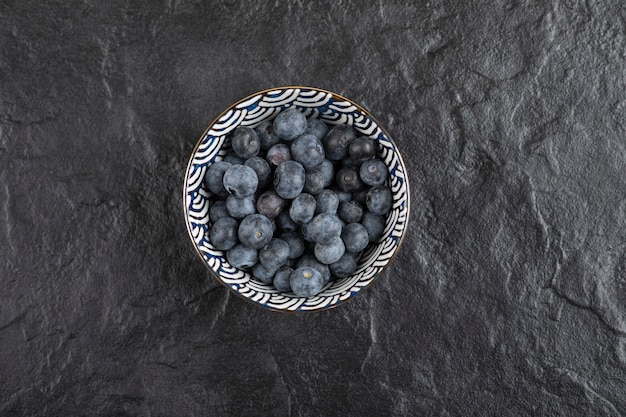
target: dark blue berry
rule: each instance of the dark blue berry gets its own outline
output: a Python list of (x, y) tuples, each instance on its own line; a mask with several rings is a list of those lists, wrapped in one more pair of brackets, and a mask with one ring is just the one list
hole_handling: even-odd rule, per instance
[(341, 235), (342, 240), (344, 241), (345, 247), (347, 251), (356, 253), (361, 251), (365, 249), (369, 243), (369, 236), (364, 226), (359, 223), (350, 223), (343, 227)]
[(280, 266), (284, 265), (289, 257), (290, 251), (289, 245), (285, 240), (273, 238), (268, 244), (259, 251), (259, 260), (265, 267), (276, 270)]
[(211, 206), (209, 212), (209, 217), (212, 222), (215, 222), (222, 218), (231, 216), (227, 210), (225, 201), (215, 201)]
[(273, 146), (268, 150), (266, 155), (266, 159), (271, 166), (274, 167), (278, 166), (284, 162), (292, 159), (291, 151), (287, 145), (280, 143)]
[(329, 244), (341, 235), (342, 225), (339, 219), (336, 215), (327, 213), (322, 213), (315, 216), (307, 226), (308, 235), (316, 242), (324, 244)]
[(341, 220), (348, 224), (351, 223), (359, 222), (363, 215), (363, 209), (361, 205), (356, 201), (352, 200), (343, 202), (339, 205), (338, 214)]
[(344, 278), (352, 275), (355, 273), (357, 266), (357, 259), (351, 252), (346, 252), (339, 260), (329, 265), (330, 269), (332, 275), (338, 278)]
[(244, 165), (249, 167), (253, 169), (257, 175), (258, 181), (258, 188), (264, 188), (268, 186), (271, 181), (272, 173), (269, 165), (267, 161), (261, 157), (255, 156), (247, 160)]
[(237, 237), (239, 223), (234, 218), (228, 217), (223, 217), (214, 223), (210, 230), (209, 236), (211, 242), (214, 247), (220, 250), (228, 250), (235, 246), (238, 242), (238, 235)]
[(254, 196), (248, 196), (239, 198), (232, 195), (228, 195), (226, 202), (226, 208), (230, 216), (236, 219), (241, 219), (256, 212)]
[(358, 170), (353, 167), (344, 167), (339, 170), (336, 176), (336, 182), (338, 186), (342, 191), (349, 192), (353, 193), (359, 190), (363, 187), (363, 183), (359, 177)]
[(289, 232), (281, 234), (281, 239), (287, 243), (289, 247), (289, 259), (296, 259), (300, 257), (304, 253), (305, 249), (305, 243), (301, 235), (297, 232)]
[(292, 199), (299, 195), (303, 190), (305, 179), (305, 171), (301, 164), (295, 161), (286, 161), (279, 165), (276, 169), (273, 182), (276, 193), (283, 198), (288, 199)]
[(309, 229), (310, 223), (305, 223), (300, 226), (300, 233), (303, 239), (307, 242), (315, 242), (312, 237)]
[(355, 139), (354, 131), (351, 126), (343, 125), (338, 125), (331, 129), (322, 140), (325, 149), (326, 157), (331, 160), (337, 161), (342, 159), (347, 156), (350, 143)]
[(226, 252), (226, 257), (229, 263), (234, 267), (241, 269), (246, 269), (250, 268), (255, 265), (258, 261), (258, 255), (257, 250), (243, 245), (242, 244), (238, 244)]
[(276, 222), (278, 227), (282, 230), (288, 232), (297, 230), (299, 227), (299, 225), (293, 221), (289, 215), (289, 210), (283, 210), (276, 218)]
[(307, 123), (307, 127), (304, 134), (311, 134), (315, 136), (319, 141), (326, 135), (329, 130), (327, 126), (324, 122), (319, 119), (310, 119)]
[(293, 140), (304, 133), (307, 127), (307, 122), (306, 118), (298, 109), (291, 107), (281, 112), (275, 119), (273, 124), (275, 133), (281, 138), (287, 141)]
[(274, 277), (277, 270), (276, 268), (269, 268), (264, 265), (260, 262), (256, 263), (252, 270), (252, 275), (259, 280), (265, 284), (269, 284), (273, 282)]
[(369, 211), (375, 214), (382, 215), (386, 214), (390, 211), (393, 202), (392, 198), (392, 194), (390, 188), (383, 186), (377, 186), (371, 188), (368, 193), (366, 197), (366, 204)]
[(334, 214), (336, 213), (339, 205), (339, 201), (338, 197), (335, 192), (329, 189), (326, 189), (319, 192), (315, 198), (316, 202), (315, 210), (315, 214), (325, 213)]
[(315, 245), (314, 252), (316, 259), (320, 262), (324, 264), (331, 264), (337, 261), (344, 255), (345, 251), (345, 246), (341, 238), (336, 238), (327, 244), (317, 243)]
[(322, 274), (323, 280), (324, 285), (329, 281), (331, 277), (331, 273), (328, 265), (323, 264), (318, 261), (313, 255), (307, 255), (302, 256), (297, 263), (297, 267), (311, 267), (318, 270)]
[(280, 143), (280, 137), (275, 133), (273, 125), (273, 121), (265, 120), (260, 125), (255, 128), (255, 130), (259, 138), (261, 145), (261, 150), (266, 151), (273, 146)]
[(285, 205), (285, 201), (273, 191), (266, 191), (257, 198), (256, 204), (256, 208), (258, 213), (262, 214), (271, 219), (276, 218), (282, 211)]
[(365, 228), (368, 234), (370, 242), (377, 242), (382, 236), (384, 231), (385, 225), (385, 220), (382, 216), (374, 214), (368, 211), (366, 211), (363, 216), (361, 223)]
[(386, 165), (380, 160), (376, 159), (371, 159), (373, 160), (366, 161), (360, 166), (359, 173), (361, 180), (366, 184), (370, 186), (378, 186), (383, 185), (388, 176), (388, 169)]
[(307, 267), (300, 267), (293, 271), (290, 276), (290, 286), (294, 294), (301, 297), (310, 297), (319, 293), (323, 286), (323, 278), (319, 271), (313, 268)]
[(269, 243), (273, 235), (272, 224), (269, 218), (260, 214), (253, 214), (244, 218), (239, 225), (238, 236), (241, 243), (249, 247), (256, 249), (261, 249)]
[(309, 194), (303, 193), (294, 198), (291, 204), (289, 211), (290, 216), (293, 221), (299, 224), (308, 223), (313, 217), (315, 213), (316, 201), (314, 197)]
[(224, 187), (228, 193), (237, 197), (243, 197), (252, 195), (257, 190), (258, 182), (258, 177), (252, 168), (244, 165), (233, 165), (224, 173), (223, 180)]
[(349, 149), (349, 153), (350, 157), (355, 163), (359, 164), (370, 159), (375, 157), (377, 152), (378, 148), (377, 142), (373, 139), (366, 137), (360, 137), (351, 142)]
[(224, 187), (223, 182), (223, 178), (224, 174), (232, 165), (231, 163), (223, 161), (219, 161), (210, 165), (205, 174), (205, 182), (210, 191), (219, 196), (225, 196), (229, 194)]
[(287, 292), (291, 291), (290, 280), (290, 276), (294, 269), (286, 265), (279, 268), (276, 272), (274, 276), (273, 283), (277, 290), (283, 292)]
[(230, 163), (233, 165), (242, 164), (246, 161), (233, 152), (232, 152), (224, 156), (224, 157), (222, 161)]
[(325, 185), (324, 174), (318, 169), (313, 169), (305, 172), (305, 181), (303, 191), (310, 194), (315, 195), (324, 189)]
[(348, 192), (343, 191), (335, 187), (331, 189), (335, 192), (339, 199), (340, 204), (343, 202), (351, 201), (352, 199), (352, 194)]
[(291, 143), (290, 150), (293, 159), (301, 163), (305, 169), (311, 169), (320, 165), (324, 160), (324, 149), (322, 143), (314, 136), (305, 134), (297, 138)]
[(321, 164), (317, 169), (321, 172), (324, 183), (324, 187), (327, 187), (331, 185), (334, 179), (335, 175), (334, 167), (332, 162), (328, 159), (324, 159), (324, 160)]
[(352, 194), (352, 199), (360, 204), (362, 207), (366, 207), (366, 199), (369, 188), (365, 188), (360, 190), (353, 193)]
[(260, 141), (258, 135), (252, 128), (244, 126), (239, 126), (234, 130), (231, 142), (232, 148), (235, 153), (243, 159), (247, 159), (257, 155), (260, 149)]

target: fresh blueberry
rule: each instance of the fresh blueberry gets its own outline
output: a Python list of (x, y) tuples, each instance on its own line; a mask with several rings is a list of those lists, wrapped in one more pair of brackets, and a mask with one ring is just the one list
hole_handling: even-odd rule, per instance
[(273, 146), (268, 150), (266, 155), (266, 159), (272, 167), (278, 166), (284, 162), (292, 159), (291, 151), (287, 145), (280, 143)]
[(328, 265), (323, 264), (318, 261), (314, 256), (309, 254), (305, 254), (297, 261), (296, 267), (310, 267), (315, 269), (319, 271), (322, 275), (323, 279), (323, 283), (325, 284), (329, 281), (331, 277), (331, 273)]
[(315, 136), (319, 141), (326, 135), (329, 130), (326, 124), (319, 119), (310, 119), (307, 123), (307, 127), (304, 134), (311, 134)]
[(256, 204), (256, 208), (258, 213), (262, 214), (271, 219), (276, 218), (282, 211), (285, 205), (285, 201), (273, 191), (266, 191), (257, 198)]
[(280, 137), (275, 133), (273, 125), (273, 121), (265, 120), (260, 125), (255, 128), (255, 130), (259, 138), (261, 146), (260, 145), (261, 150), (266, 151), (273, 146), (280, 143)]
[(247, 160), (244, 165), (249, 167), (253, 169), (257, 175), (258, 181), (258, 188), (265, 188), (270, 184), (271, 180), (271, 170), (268, 162), (264, 159), (258, 156), (254, 156)]
[(352, 195), (351, 193), (340, 190), (339, 188), (334, 187), (331, 189), (335, 192), (339, 199), (340, 204), (343, 202), (351, 201), (352, 199)]
[(370, 186), (378, 186), (383, 185), (388, 176), (388, 169), (386, 165), (380, 160), (376, 159), (372, 159), (364, 162), (360, 167), (359, 172), (361, 180), (366, 184)]
[(327, 244), (317, 243), (315, 244), (314, 253), (317, 260), (322, 263), (327, 265), (336, 262), (344, 255), (345, 251), (345, 246), (341, 238), (336, 238)]
[(209, 237), (213, 246), (220, 250), (228, 250), (235, 246), (238, 242), (238, 238), (237, 233), (239, 224), (233, 217), (223, 217), (214, 223), (210, 230)]
[(369, 191), (369, 188), (365, 188), (351, 194), (354, 201), (358, 202), (362, 207), (366, 207), (366, 201), (367, 195)]
[(359, 222), (363, 215), (363, 209), (361, 205), (356, 201), (352, 200), (343, 202), (339, 205), (338, 214), (341, 220), (348, 224), (351, 223)]
[(315, 195), (324, 189), (325, 183), (324, 174), (318, 169), (314, 169), (306, 171), (305, 176), (305, 181), (303, 191), (310, 194)]
[(384, 231), (385, 225), (385, 220), (382, 216), (366, 211), (363, 216), (361, 223), (365, 228), (368, 234), (370, 242), (377, 242), (382, 236)]
[(264, 265), (260, 262), (256, 263), (252, 270), (252, 275), (259, 280), (265, 284), (269, 284), (273, 282), (274, 277), (277, 270), (276, 268), (269, 268)]
[(305, 179), (305, 171), (301, 164), (295, 161), (285, 161), (276, 168), (273, 181), (275, 190), (278, 195), (285, 199), (292, 199), (299, 195), (303, 190)]
[(343, 227), (342, 231), (341, 236), (344, 242), (346, 250), (350, 252), (359, 252), (366, 248), (369, 243), (369, 236), (364, 226), (359, 223), (350, 223)]
[(300, 267), (293, 271), (290, 276), (290, 283), (291, 289), (297, 296), (304, 297), (310, 297), (319, 293), (324, 285), (322, 276), (318, 270), (308, 267)]
[(238, 244), (226, 252), (226, 257), (228, 261), (233, 267), (241, 269), (247, 269), (255, 265), (258, 261), (258, 254), (257, 250), (243, 245), (244, 244)]
[(327, 187), (331, 185), (334, 179), (335, 175), (334, 167), (332, 162), (328, 159), (324, 159), (324, 160), (321, 164), (317, 169), (321, 172), (323, 179), (324, 183), (324, 187)]
[(244, 163), (244, 159), (240, 157), (236, 154), (233, 151), (225, 156), (224, 157), (222, 161), (230, 163), (233, 165), (242, 164)]
[(229, 194), (224, 187), (223, 182), (223, 177), (225, 172), (232, 166), (231, 163), (223, 161), (218, 161), (209, 166), (205, 174), (204, 180), (207, 185), (210, 191), (217, 195), (222, 196), (226, 196)]
[(304, 133), (307, 127), (307, 122), (306, 118), (298, 109), (291, 107), (281, 112), (275, 119), (273, 124), (275, 133), (281, 138), (287, 141), (293, 140)]
[(290, 254), (290, 247), (288, 243), (281, 239), (272, 238), (270, 242), (259, 251), (259, 260), (265, 267), (276, 270), (279, 267), (285, 264)]
[(241, 243), (249, 247), (256, 249), (261, 249), (271, 241), (273, 235), (272, 224), (269, 218), (260, 214), (253, 214), (244, 218), (239, 225), (238, 236)]
[(307, 242), (315, 242), (310, 232), (310, 223), (307, 223), (300, 225), (300, 233), (303, 239)]
[(371, 188), (368, 193), (366, 199), (366, 204), (369, 211), (375, 214), (382, 215), (386, 214), (390, 211), (393, 202), (392, 198), (392, 194), (390, 188), (383, 186), (377, 186)]
[(209, 213), (209, 217), (212, 222), (215, 222), (222, 218), (232, 216), (228, 212), (225, 201), (220, 201), (218, 200), (213, 203), (210, 208)]
[(300, 257), (304, 253), (305, 249), (305, 243), (302, 237), (299, 233), (295, 232), (288, 232), (281, 235), (281, 239), (287, 243), (289, 247), (289, 259), (296, 259)]
[(314, 197), (309, 194), (303, 193), (295, 197), (292, 202), (289, 210), (289, 214), (292, 220), (298, 224), (302, 224), (310, 222), (313, 217), (315, 213), (316, 205), (316, 201)]
[(331, 160), (337, 161), (347, 156), (350, 143), (355, 139), (354, 129), (350, 126), (344, 125), (337, 125), (330, 130), (322, 140), (325, 149), (326, 157)]
[(353, 193), (359, 190), (363, 187), (363, 182), (360, 180), (358, 170), (352, 167), (344, 167), (339, 170), (336, 176), (336, 182), (338, 186), (342, 191), (349, 192)]
[(307, 226), (307, 231), (311, 238), (316, 242), (324, 244), (328, 244), (340, 236), (342, 227), (342, 225), (339, 219), (336, 215), (327, 213), (322, 213), (315, 216)]
[(236, 219), (241, 219), (256, 212), (254, 196), (248, 196), (239, 198), (232, 195), (228, 195), (226, 202), (226, 208), (230, 216)]
[(350, 167), (355, 168), (358, 170), (360, 168), (361, 162), (356, 160), (349, 156), (347, 156), (341, 160), (341, 163), (343, 167)]
[(258, 184), (258, 177), (252, 168), (244, 165), (233, 165), (224, 173), (223, 180), (224, 187), (228, 193), (237, 197), (243, 197), (252, 195), (256, 191)]
[(258, 154), (260, 149), (260, 141), (258, 135), (252, 128), (244, 126), (239, 126), (234, 130), (231, 142), (233, 151), (239, 156), (244, 159), (250, 158)]
[(291, 291), (290, 280), (290, 274), (294, 271), (291, 267), (284, 265), (277, 270), (274, 276), (273, 283), (277, 290), (283, 292), (287, 292)]
[(375, 157), (377, 152), (378, 148), (377, 142), (373, 139), (366, 137), (360, 137), (351, 142), (349, 149), (349, 154), (351, 159), (357, 163), (361, 163)]
[(351, 252), (346, 252), (339, 260), (329, 265), (330, 269), (332, 275), (338, 278), (344, 278), (353, 275), (356, 270), (357, 266), (357, 259)]
[(339, 201), (338, 197), (335, 192), (329, 189), (326, 189), (319, 192), (315, 198), (316, 201), (315, 214), (325, 213), (334, 214), (336, 213), (339, 205)]
[(297, 138), (291, 143), (290, 150), (293, 159), (301, 163), (305, 169), (311, 169), (320, 165), (324, 160), (324, 149), (322, 143), (314, 136), (305, 134)]
[(297, 230), (299, 227), (299, 225), (293, 221), (289, 215), (289, 210), (282, 210), (276, 218), (277, 226), (282, 230), (288, 232)]

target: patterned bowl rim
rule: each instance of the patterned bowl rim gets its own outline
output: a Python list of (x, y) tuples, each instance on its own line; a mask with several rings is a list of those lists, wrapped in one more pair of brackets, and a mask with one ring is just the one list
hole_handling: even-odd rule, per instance
[[(394, 261), (402, 247), (407, 234), (410, 217), (410, 193), (409, 174), (399, 149), (393, 138), (378, 120), (373, 116), (371, 112), (358, 103), (339, 94), (322, 88), (300, 85), (287, 85), (264, 89), (250, 94), (231, 104), (212, 121), (203, 132), (193, 148), (186, 167), (182, 192), (183, 214), (187, 233), (192, 245), (203, 264), (216, 281), (240, 298), (249, 303), (266, 310), (291, 314), (313, 313), (330, 310), (342, 305), (368, 289), (389, 267)], [(223, 282), (218, 275), (207, 263), (195, 243), (188, 219), (188, 208), (186, 203), (189, 174), (190, 169), (197, 151), (210, 129), (228, 112), (240, 104), (254, 97), (274, 91), (287, 89), (303, 89), (316, 91), (329, 94), (334, 98), (348, 102), (353, 105), (362, 113), (373, 120), (393, 145), (397, 152), (399, 161), (405, 174), (404, 181), (406, 191), (406, 226), (398, 242), (393, 255), (382, 268), (372, 278), (370, 282), (357, 293), (330, 305), (319, 308), (307, 310), (292, 310), (275, 308), (255, 302), (246, 297)]]

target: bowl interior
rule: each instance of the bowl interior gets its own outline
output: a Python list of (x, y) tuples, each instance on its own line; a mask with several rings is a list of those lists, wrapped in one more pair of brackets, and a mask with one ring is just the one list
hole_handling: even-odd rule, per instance
[[(310, 87), (283, 87), (256, 93), (232, 105), (209, 126), (194, 149), (186, 171), (183, 193), (185, 222), (191, 239), (200, 257), (217, 279), (238, 295), (265, 308), (286, 311), (307, 311), (331, 308), (356, 295), (372, 283), (393, 259), (399, 248), (408, 223), (409, 205), (409, 191), (405, 166), (394, 142), (372, 116), (365, 109), (349, 100), (334, 93)], [(329, 282), (317, 296), (305, 298), (279, 291), (252, 278), (250, 274), (231, 266), (225, 258), (224, 252), (214, 248), (208, 238), (210, 225), (208, 212), (213, 197), (203, 183), (204, 174), (211, 164), (220, 160), (231, 151), (228, 137), (230, 132), (240, 125), (254, 128), (264, 120), (273, 118), (284, 109), (293, 106), (297, 107), (309, 118), (318, 118), (330, 125), (345, 124), (352, 125), (358, 136), (367, 136), (378, 140), (381, 150), (380, 157), (389, 169), (389, 184), (393, 197), (393, 207), (387, 218), (383, 236), (377, 244), (371, 245), (362, 256), (355, 274), (349, 277)]]

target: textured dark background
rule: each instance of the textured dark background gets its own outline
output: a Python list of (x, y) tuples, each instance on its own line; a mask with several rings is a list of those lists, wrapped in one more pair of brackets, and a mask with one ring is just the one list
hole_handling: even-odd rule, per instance
[[(178, 0), (132, 2), (3, 0), (0, 4), (0, 416), (388, 416), (626, 416), (626, 13), (620, 1), (473, 1), (379, 1), (366, 6), (357, 1), (209, 2)], [(229, 104), (257, 90), (290, 84), (313, 85), (343, 94), (368, 108), (395, 137), (411, 175), (412, 207), (410, 232), (394, 265), (367, 292), (334, 310), (308, 315), (288, 315), (264, 311), (235, 297), (209, 276), (187, 237), (182, 214), (181, 192), (187, 159), (204, 128)]]

